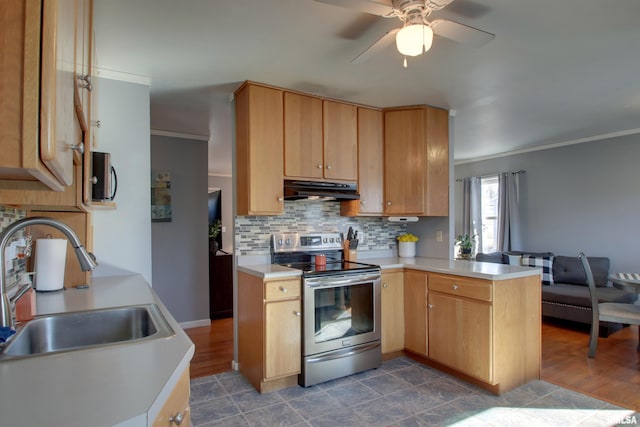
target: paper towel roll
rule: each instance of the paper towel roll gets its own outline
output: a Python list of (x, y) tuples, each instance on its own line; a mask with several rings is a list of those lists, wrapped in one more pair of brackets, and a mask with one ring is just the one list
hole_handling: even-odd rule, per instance
[(36, 241), (35, 260), (35, 287), (37, 291), (51, 291), (63, 289), (64, 285), (64, 279), (66, 258), (67, 240), (63, 239), (39, 239)]

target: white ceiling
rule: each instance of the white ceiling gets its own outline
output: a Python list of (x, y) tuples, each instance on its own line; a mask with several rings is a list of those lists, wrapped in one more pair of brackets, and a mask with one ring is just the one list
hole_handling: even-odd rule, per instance
[(461, 161), (530, 147), (619, 132), (640, 132), (640, 0), (457, 0), (432, 17), (444, 17), (495, 34), (495, 39), (477, 50), (437, 36), (429, 53), (409, 60), (409, 68), (402, 68), (402, 58), (393, 45), (369, 61), (358, 65), (349, 62), (386, 31), (400, 25), (400, 20), (382, 18), (310, 0), (94, 0), (98, 64), (103, 76), (123, 73), (130, 79), (148, 78), (151, 83), (151, 129), (199, 135), (210, 138), (209, 173), (231, 174), (232, 120), (230, 96), (241, 82), (250, 80), (377, 107), (422, 104), (456, 110), (453, 135), (455, 160)]

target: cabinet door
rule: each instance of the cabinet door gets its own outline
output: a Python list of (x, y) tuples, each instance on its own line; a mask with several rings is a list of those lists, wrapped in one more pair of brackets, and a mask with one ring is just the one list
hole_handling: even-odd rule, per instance
[(432, 359), (466, 374), (490, 383), (493, 381), (492, 339), (492, 308), (491, 303), (461, 298), (430, 291), (429, 296), (429, 357)]
[(242, 87), (236, 94), (236, 133), (237, 211), (238, 215), (276, 215), (283, 212), (283, 95), (282, 91), (261, 86), (248, 84)]
[(75, 72), (76, 78), (75, 82), (74, 99), (77, 115), (83, 131), (87, 132), (89, 125), (89, 111), (91, 82), (92, 84), (90, 67), (91, 57), (91, 43), (92, 21), (91, 17), (92, 9), (92, 0), (76, 0), (75, 29)]
[(324, 166), (324, 175), (325, 179), (355, 181), (357, 180), (357, 108), (352, 105), (331, 101), (324, 100), (323, 105)]
[(427, 274), (421, 271), (409, 270), (404, 271), (404, 300), (405, 346), (406, 349), (422, 355), (427, 356), (428, 352), (427, 320)]
[(190, 394), (190, 384), (189, 369), (187, 368), (183, 373), (153, 423), (151, 427), (163, 427), (177, 425), (183, 425), (187, 426), (191, 425), (189, 400)]
[(76, 79), (74, 74), (75, 48), (75, 0), (59, 0), (43, 2), (42, 42), (40, 128), (40, 156), (51, 172), (65, 185), (71, 185), (73, 181), (73, 151), (69, 146), (81, 143), (75, 139), (73, 130), (75, 117), (74, 98), (75, 83)]
[(410, 109), (384, 111), (385, 128), (384, 135), (384, 193), (385, 203), (384, 210), (386, 215), (422, 214), (424, 208), (426, 164), (424, 149), (424, 107)]
[(382, 279), (381, 302), (381, 340), (382, 352), (385, 353), (404, 350), (404, 332), (405, 328), (404, 321), (404, 299), (403, 276), (403, 272), (394, 272), (392, 273), (382, 273)]
[(265, 303), (265, 322), (264, 326), (265, 342), (264, 377), (268, 379), (300, 373), (301, 363), (301, 304), (299, 299)]
[(445, 110), (427, 107), (427, 150), (426, 154), (427, 158), (426, 197), (424, 211), (425, 215), (430, 216), (449, 216), (449, 149), (448, 112)]
[(314, 97), (285, 92), (284, 97), (284, 146), (285, 166), (284, 173), (286, 177), (310, 178), (323, 179), (322, 116), (322, 100)]
[(360, 196), (359, 214), (381, 215), (383, 210), (383, 114), (381, 111), (363, 108), (358, 108), (358, 185)]

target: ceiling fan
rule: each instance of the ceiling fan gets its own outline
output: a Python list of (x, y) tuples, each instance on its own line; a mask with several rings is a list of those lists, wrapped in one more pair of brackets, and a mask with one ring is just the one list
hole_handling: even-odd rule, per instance
[(491, 41), (495, 36), (490, 33), (456, 22), (445, 19), (428, 20), (429, 15), (434, 11), (441, 10), (454, 0), (314, 0), (319, 2), (357, 10), (387, 18), (399, 18), (403, 23), (403, 27), (390, 30), (350, 62), (357, 63), (364, 62), (392, 43), (395, 38), (397, 50), (404, 56), (404, 67), (407, 67), (406, 57), (419, 55), (428, 51), (431, 47), (434, 34), (474, 47), (479, 47)]

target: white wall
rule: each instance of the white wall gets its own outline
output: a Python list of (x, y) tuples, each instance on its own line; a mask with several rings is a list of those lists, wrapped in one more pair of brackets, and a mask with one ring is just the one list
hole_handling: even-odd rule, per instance
[(101, 120), (101, 125), (97, 147), (92, 147), (93, 151), (109, 152), (118, 176), (118, 186), (116, 198), (117, 210), (94, 210), (93, 217), (94, 241), (94, 252), (99, 262), (111, 264), (132, 271), (140, 273), (151, 284), (151, 233), (150, 210), (150, 106), (149, 86), (101, 78), (98, 81), (99, 88), (97, 120)]
[[(638, 238), (638, 213), (640, 209), (640, 169), (637, 164), (640, 157), (640, 134), (572, 145), (459, 165), (455, 166), (455, 177), (479, 176), (499, 172), (526, 170), (520, 177), (524, 247), (519, 249), (535, 251), (551, 251), (558, 255), (576, 256), (582, 250), (588, 255), (609, 257), (611, 261), (610, 271), (637, 272), (640, 268), (636, 246)], [(461, 187), (458, 183), (456, 200), (461, 200)]]

